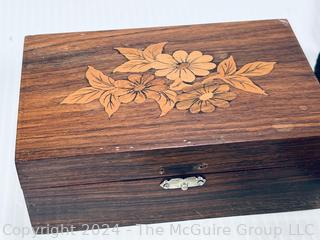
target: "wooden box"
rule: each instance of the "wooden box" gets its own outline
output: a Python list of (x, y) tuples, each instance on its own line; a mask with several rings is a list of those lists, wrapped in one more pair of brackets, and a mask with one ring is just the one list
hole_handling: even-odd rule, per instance
[(80, 230), (96, 224), (101, 226), (128, 225), (240, 215), (311, 209), (320, 207), (320, 87), (288, 23), (285, 19), (260, 21), (91, 32), (28, 36), (25, 40), (16, 151), (16, 165), (32, 223), (34, 228), (64, 226)]

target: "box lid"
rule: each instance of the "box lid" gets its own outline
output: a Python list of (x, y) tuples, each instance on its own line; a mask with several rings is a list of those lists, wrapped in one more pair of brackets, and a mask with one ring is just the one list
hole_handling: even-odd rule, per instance
[[(273, 142), (291, 139), (302, 139), (320, 136), (320, 92), (319, 85), (287, 21), (282, 19), (262, 21), (151, 28), (28, 36), (25, 40), (16, 149), (16, 159), (19, 173), (30, 180), (39, 169), (31, 166), (51, 166), (51, 170), (67, 167), (83, 171), (83, 164), (89, 169), (97, 158), (101, 165), (95, 169), (97, 177), (103, 164), (114, 164), (120, 172), (120, 163), (128, 167), (134, 160), (125, 157), (133, 154), (141, 156), (151, 151), (176, 152), (183, 148), (201, 149), (201, 146), (211, 146), (241, 143), (242, 149), (254, 142)], [(76, 174), (70, 172), (63, 179), (65, 183)], [(146, 161), (152, 162), (152, 153)], [(96, 178), (87, 181), (102, 181)]]

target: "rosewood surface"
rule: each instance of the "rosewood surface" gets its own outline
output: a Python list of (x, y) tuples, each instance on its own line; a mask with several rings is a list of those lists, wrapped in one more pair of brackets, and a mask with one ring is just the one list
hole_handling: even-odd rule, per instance
[[(320, 208), (320, 88), (287, 20), (261, 21), (184, 26), (27, 36), (25, 40), (16, 149), (16, 165), (33, 226), (55, 226), (63, 224), (83, 229), (82, 224), (116, 224), (125, 225), (274, 212)], [(166, 41), (164, 48), (167, 55), (182, 49), (188, 52), (197, 51), (214, 57), (213, 63), (218, 64), (232, 55), (239, 68), (252, 61), (276, 62), (272, 71), (267, 75), (255, 77), (254, 81), (267, 95), (236, 91), (237, 99), (227, 108), (217, 108), (214, 112), (193, 114), (188, 111), (173, 109), (160, 118), (160, 108), (148, 100), (140, 104), (132, 103), (122, 106), (110, 119), (98, 100), (85, 104), (61, 104), (73, 91), (89, 86), (85, 75), (89, 65), (93, 66), (112, 78), (119, 79), (128, 77), (127, 73), (113, 73), (114, 68), (127, 61), (115, 48), (120, 47), (144, 49), (147, 45)], [(208, 179), (204, 186), (186, 191), (174, 190), (163, 190), (159, 185), (165, 178), (200, 175)]]

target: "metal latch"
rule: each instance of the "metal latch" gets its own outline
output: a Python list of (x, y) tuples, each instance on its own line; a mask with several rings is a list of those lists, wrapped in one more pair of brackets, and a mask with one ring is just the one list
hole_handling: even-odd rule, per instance
[(181, 178), (174, 178), (169, 180), (165, 180), (159, 185), (164, 189), (179, 189), (184, 190), (182, 191), (188, 190), (189, 187), (196, 187), (203, 186), (207, 180), (200, 176), (195, 177), (194, 175), (193, 177)]

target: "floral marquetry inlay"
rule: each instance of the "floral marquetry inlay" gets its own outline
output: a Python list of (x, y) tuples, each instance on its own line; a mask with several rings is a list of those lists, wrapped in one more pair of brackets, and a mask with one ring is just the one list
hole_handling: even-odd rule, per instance
[(264, 62), (258, 61), (246, 64), (239, 69), (234, 59), (232, 56), (215, 65), (213, 56), (205, 54), (199, 51), (195, 51), (187, 52), (183, 50), (179, 50), (175, 51), (171, 54), (163, 53), (166, 42), (148, 45), (144, 50), (133, 48), (117, 48), (115, 49), (128, 60), (114, 69), (112, 73), (130, 73), (125, 79), (114, 79), (97, 70), (93, 67), (89, 66), (86, 74), (86, 78), (90, 86), (82, 88), (72, 93), (63, 100), (61, 104), (85, 104), (98, 99), (101, 104), (110, 118), (119, 108), (123, 104), (139, 104), (144, 102), (149, 99), (157, 103), (161, 111), (160, 117), (166, 115), (169, 111), (173, 109), (189, 111), (190, 113), (211, 112), (218, 108), (226, 108), (230, 106), (230, 102), (234, 100), (237, 96), (233, 88), (252, 93), (267, 95), (265, 91), (253, 82), (250, 78), (269, 74), (273, 69), (276, 62)]

